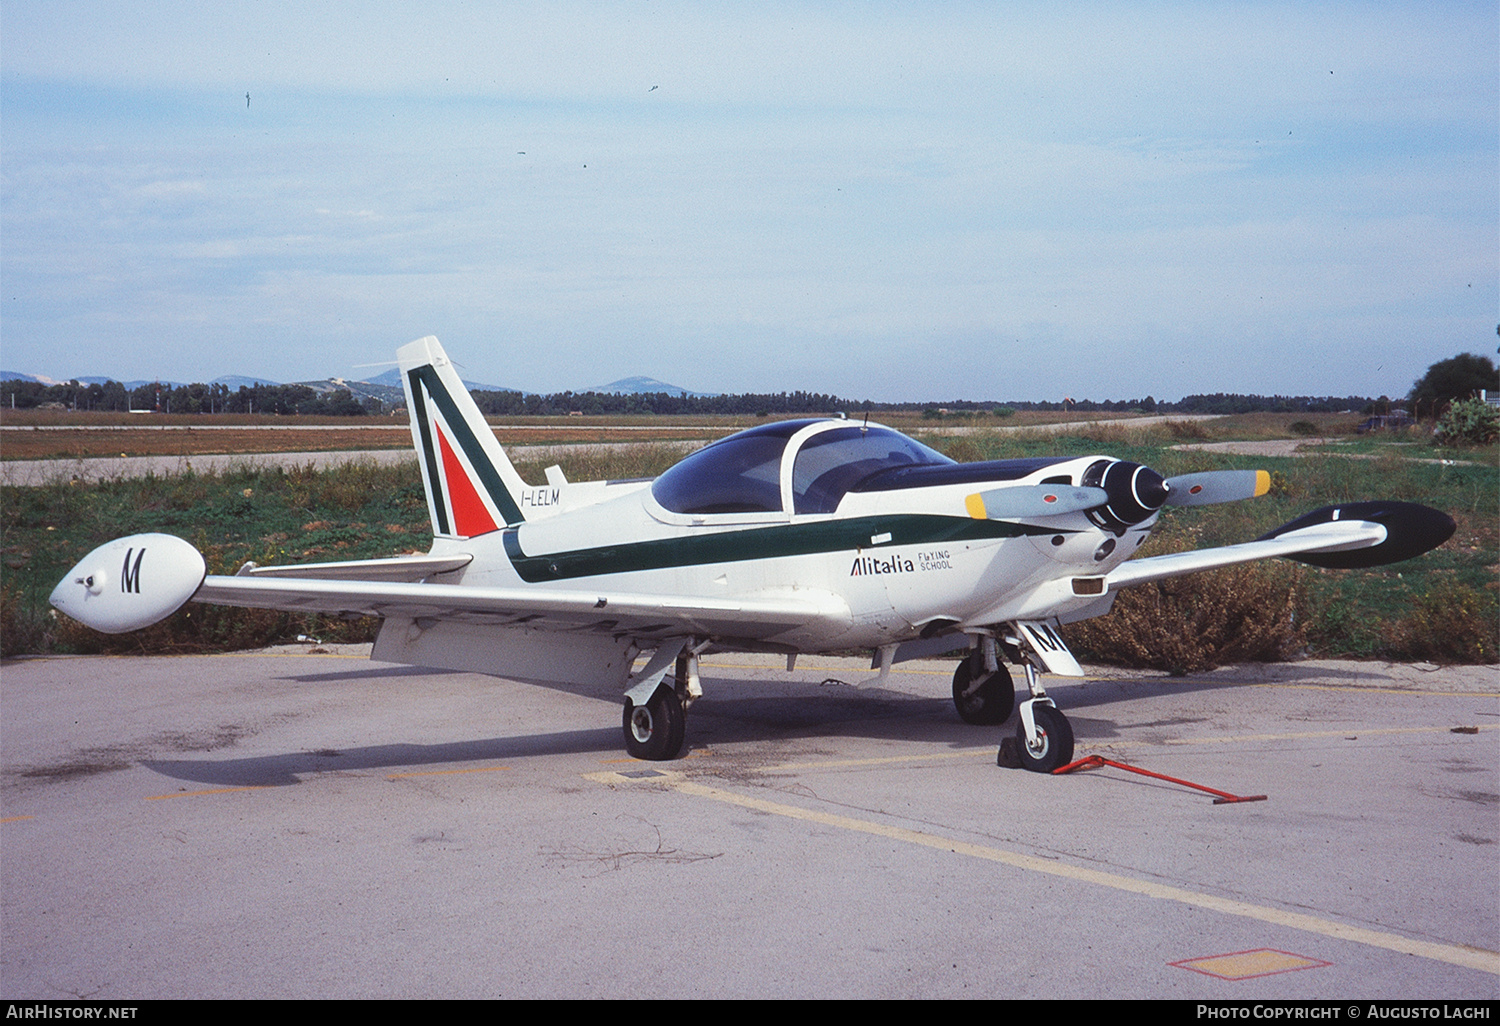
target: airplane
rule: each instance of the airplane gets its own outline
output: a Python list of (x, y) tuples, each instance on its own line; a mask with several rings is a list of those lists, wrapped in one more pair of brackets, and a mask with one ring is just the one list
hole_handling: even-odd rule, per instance
[(371, 659), (535, 682), (610, 686), (623, 690), (622, 730), (627, 753), (643, 760), (674, 760), (684, 747), (687, 710), (703, 694), (698, 658), (713, 651), (784, 653), (791, 671), (799, 654), (870, 648), (882, 680), (896, 662), (964, 651), (951, 680), (956, 713), (971, 725), (1002, 725), (1015, 711), (1016, 688), (1006, 664), (1020, 667), (1029, 693), (1017, 710), (1016, 751), (1024, 768), (1046, 773), (1072, 761), (1073, 728), (1043, 687), (1040, 675), (1084, 676), (1057, 628), (1106, 613), (1123, 587), (1263, 558), (1288, 557), (1322, 568), (1369, 567), (1411, 558), (1446, 542), (1456, 526), (1442, 511), (1397, 501), (1346, 502), (1305, 513), (1253, 542), (1133, 559), (1166, 506), (1195, 506), (1253, 498), (1270, 489), (1266, 471), (1212, 471), (1165, 478), (1143, 465), (1102, 455), (959, 463), (889, 427), (841, 418), (791, 419), (741, 430), (688, 455), (655, 479), (571, 482), (553, 465), (539, 486), (522, 481), (435, 337), (401, 346), (398, 359), (434, 536), (430, 552), (381, 559), (265, 567), (248, 562), (233, 575), (208, 575), (200, 552), (174, 535), (139, 534), (106, 543), (81, 559), (49, 596), (56, 609), (100, 631), (123, 634), (163, 619), (189, 600), (245, 607), (383, 618)]

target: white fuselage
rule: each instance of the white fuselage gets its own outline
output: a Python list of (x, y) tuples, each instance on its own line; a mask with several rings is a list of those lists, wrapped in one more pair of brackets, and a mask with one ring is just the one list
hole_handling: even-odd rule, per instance
[(963, 628), (1056, 616), (1066, 620), (1094, 614), (1103, 593), (1076, 593), (1073, 579), (1101, 577), (1130, 556), (1149, 535), (1155, 515), (1119, 534), (1095, 525), (1082, 511), (1000, 524), (974, 518), (965, 501), (978, 491), (1066, 479), (1076, 485), (1086, 468), (1107, 457), (1094, 456), (1055, 462), (1023, 476), (845, 494), (833, 513), (749, 512), (683, 514), (664, 509), (646, 481), (551, 486), (530, 510), (547, 514), (503, 531), (468, 539), (437, 539), (433, 552), (465, 551), (475, 559), (456, 579), (467, 585), (593, 592), (606, 589), (710, 601), (784, 597), (805, 591), (838, 596), (848, 609), (845, 630), (830, 632), (825, 622), (758, 639), (801, 652), (879, 646), (912, 639), (936, 621)]

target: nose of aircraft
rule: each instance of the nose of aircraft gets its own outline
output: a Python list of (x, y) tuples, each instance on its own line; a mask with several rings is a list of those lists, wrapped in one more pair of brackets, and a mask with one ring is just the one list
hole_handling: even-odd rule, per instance
[(1112, 461), (1091, 466), (1084, 476), (1084, 483), (1102, 488), (1109, 497), (1109, 503), (1091, 512), (1104, 526), (1117, 529), (1128, 527), (1143, 521), (1158, 511), (1167, 501), (1169, 489), (1164, 479), (1156, 471), (1137, 463), (1126, 461)]

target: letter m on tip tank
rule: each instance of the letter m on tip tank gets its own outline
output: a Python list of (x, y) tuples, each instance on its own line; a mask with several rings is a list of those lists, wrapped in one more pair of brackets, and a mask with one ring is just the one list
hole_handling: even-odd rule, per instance
[[(121, 590), (124, 592), (140, 594), (140, 576), (141, 564), (146, 550), (143, 546), (138, 552), (132, 548), (127, 549), (123, 564), (121, 578)], [(134, 555), (134, 562), (132, 566), (132, 555)]]

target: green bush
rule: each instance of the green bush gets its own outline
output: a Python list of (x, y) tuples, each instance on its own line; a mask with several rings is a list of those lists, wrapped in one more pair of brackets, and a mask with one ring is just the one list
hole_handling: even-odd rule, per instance
[(1438, 422), (1434, 436), (1434, 445), (1485, 445), (1500, 441), (1500, 409), (1476, 398), (1452, 402)]

